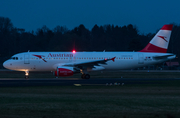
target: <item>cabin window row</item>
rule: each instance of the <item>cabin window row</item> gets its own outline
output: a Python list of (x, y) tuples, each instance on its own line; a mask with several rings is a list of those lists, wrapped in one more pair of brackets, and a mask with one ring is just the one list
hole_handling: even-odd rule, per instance
[[(66, 59), (92, 59), (99, 60), (97, 59), (101, 60), (106, 59), (112, 59), (110, 58), (104, 58), (106, 57), (102, 58), (104, 57), (100, 58), (82, 58), (78, 57), (80, 58), (76, 57), (78, 58), (42, 58), (48, 60), (53, 60), (57, 59), (61, 60)], [(114, 59), (122, 59), (120, 60), (125, 59), (134, 59), (131, 57), (125, 57), (127, 58), (123, 57), (117, 57)], [(40, 58), (30, 58), (33, 60), (42, 59)]]

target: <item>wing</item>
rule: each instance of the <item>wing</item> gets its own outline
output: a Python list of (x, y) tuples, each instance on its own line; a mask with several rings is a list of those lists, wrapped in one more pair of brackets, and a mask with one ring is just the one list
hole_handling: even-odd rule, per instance
[(98, 64), (106, 64), (104, 65), (108, 64), (105, 62), (112, 60), (114, 62), (116, 57), (114, 57), (110, 59), (105, 59), (96, 61), (86, 62), (82, 63), (68, 64), (63, 65), (66, 66), (72, 66), (76, 67), (80, 69), (90, 68), (94, 68), (94, 66), (101, 66)]

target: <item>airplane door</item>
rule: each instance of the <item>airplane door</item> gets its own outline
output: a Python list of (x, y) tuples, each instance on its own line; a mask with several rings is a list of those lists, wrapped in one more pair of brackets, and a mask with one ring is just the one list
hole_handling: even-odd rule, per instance
[(30, 63), (29, 60), (29, 54), (24, 54), (24, 64), (29, 64)]
[(143, 54), (139, 54), (138, 57), (139, 57), (138, 62), (138, 64), (144, 64), (144, 55)]

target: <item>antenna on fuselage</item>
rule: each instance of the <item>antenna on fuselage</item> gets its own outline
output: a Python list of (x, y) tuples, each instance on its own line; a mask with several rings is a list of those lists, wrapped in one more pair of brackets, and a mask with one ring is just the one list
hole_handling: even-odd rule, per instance
[(105, 51), (106, 50), (102, 51), (105, 52)]
[(30, 52), (30, 50), (27, 51)]

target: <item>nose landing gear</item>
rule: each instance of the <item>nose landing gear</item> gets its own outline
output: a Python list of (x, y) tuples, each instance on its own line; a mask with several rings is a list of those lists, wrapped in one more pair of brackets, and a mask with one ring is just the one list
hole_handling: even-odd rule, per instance
[(29, 77), (29, 71), (25, 71), (25, 79), (28, 79)]

